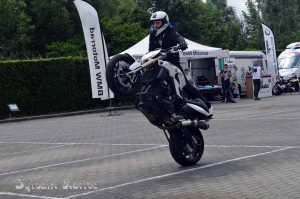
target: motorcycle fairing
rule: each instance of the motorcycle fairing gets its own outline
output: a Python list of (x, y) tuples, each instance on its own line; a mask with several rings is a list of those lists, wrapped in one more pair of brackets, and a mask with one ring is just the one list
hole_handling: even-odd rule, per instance
[(129, 70), (132, 71), (133, 71), (139, 68), (140, 67), (140, 63), (135, 60), (135, 62), (129, 66)]
[[(180, 92), (186, 84), (186, 79), (185, 81), (184, 75), (179, 68), (170, 63), (166, 61), (159, 61), (159, 65), (167, 69), (169, 73), (169, 76), (172, 77), (172, 78), (174, 82), (175, 88), (177, 95), (178, 96), (183, 99), (181, 92)], [(204, 115), (205, 117), (209, 117), (210, 115), (209, 111), (207, 107), (203, 102), (201, 103), (198, 102), (194, 100), (189, 100), (187, 104), (185, 104), (194, 110), (199, 114), (196, 115)]]
[(162, 119), (160, 116), (165, 114), (159, 107), (154, 98), (148, 97), (150, 96), (146, 93), (140, 93), (138, 94), (137, 94), (139, 99), (138, 108), (152, 124), (161, 128), (162, 124)]
[(200, 113), (206, 116), (209, 116), (210, 115), (209, 112), (205, 111), (201, 106), (190, 103), (187, 103), (187, 107), (188, 106)]
[(169, 76), (173, 78), (175, 87), (176, 93), (178, 97), (183, 98), (180, 91), (186, 85), (186, 81), (185, 80), (184, 75), (179, 68), (170, 63), (166, 61), (159, 61), (159, 65), (167, 69), (169, 73)]
[(142, 59), (141, 59), (143, 63), (146, 59), (150, 59), (153, 58), (161, 52), (161, 49), (156, 50), (152, 51), (151, 51), (142, 56)]

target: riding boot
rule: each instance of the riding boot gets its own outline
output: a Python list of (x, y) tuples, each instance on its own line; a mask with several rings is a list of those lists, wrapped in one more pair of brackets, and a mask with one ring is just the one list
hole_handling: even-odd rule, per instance
[(173, 103), (168, 100), (163, 99), (159, 101), (160, 104), (162, 109), (165, 110), (165, 117), (164, 115), (163, 119), (167, 124), (172, 125), (175, 123), (176, 123), (182, 119), (184, 119), (181, 115), (177, 115), (176, 111), (175, 106)]

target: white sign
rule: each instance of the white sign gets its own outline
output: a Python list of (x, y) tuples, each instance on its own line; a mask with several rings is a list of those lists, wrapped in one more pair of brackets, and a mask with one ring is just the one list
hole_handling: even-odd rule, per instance
[(12, 111), (13, 112), (20, 111), (17, 105), (18, 104), (8, 104), (8, 106), (11, 112)]
[(274, 74), (276, 75), (278, 74), (278, 70), (276, 54), (276, 50), (274, 36), (271, 30), (266, 25), (262, 24), (262, 26), (264, 37), (266, 53), (267, 58), (267, 62), (268, 70), (269, 74), (274, 75)]
[(87, 51), (89, 62), (91, 82), (92, 92), (92, 98), (101, 98), (101, 100), (110, 99), (108, 98), (113, 98), (113, 93), (109, 89), (107, 84), (105, 75), (106, 71), (106, 63), (108, 60), (108, 56), (104, 38), (101, 32), (100, 27), (97, 11), (89, 4), (81, 0), (75, 0), (74, 2), (79, 13), (83, 29)]
[(227, 64), (230, 69), (234, 68), (235, 64), (235, 58), (224, 58), (224, 64)]
[(263, 80), (261, 84), (260, 89), (258, 96), (259, 97), (263, 98), (264, 97), (271, 97), (272, 95), (272, 77), (270, 76), (266, 76), (268, 77), (263, 77)]

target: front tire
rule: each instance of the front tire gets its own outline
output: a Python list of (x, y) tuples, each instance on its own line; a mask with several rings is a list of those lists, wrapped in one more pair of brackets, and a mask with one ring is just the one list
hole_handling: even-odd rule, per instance
[(124, 54), (118, 54), (113, 57), (108, 63), (106, 69), (106, 77), (109, 88), (113, 91), (116, 96), (132, 96), (136, 94), (136, 86), (135, 82), (136, 80), (136, 76), (130, 77), (126, 76), (129, 71), (129, 66), (134, 63), (134, 59), (128, 55)]
[(177, 129), (170, 131), (169, 130), (170, 135), (170, 139), (169, 144), (171, 154), (174, 160), (179, 164), (183, 166), (188, 166), (195, 165), (201, 158), (203, 154), (204, 150), (204, 142), (203, 137), (199, 129), (193, 128), (186, 128), (185, 131), (188, 131), (192, 138), (192, 144), (189, 144), (188, 139), (184, 136), (186, 136), (182, 129)]

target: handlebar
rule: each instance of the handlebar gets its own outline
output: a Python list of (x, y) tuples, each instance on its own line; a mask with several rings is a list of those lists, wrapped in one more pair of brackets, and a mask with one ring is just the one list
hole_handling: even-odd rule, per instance
[(169, 48), (165, 49), (162, 49), (163, 52), (170, 53), (176, 53), (180, 50), (180, 46), (179, 45), (177, 46), (173, 46)]
[(157, 61), (161, 59), (163, 59), (168, 55), (166, 54), (172, 53), (176, 53), (180, 50), (180, 46), (175, 46), (165, 49), (161, 49), (161, 55), (153, 59), (149, 59), (139, 67), (133, 71), (128, 72), (127, 75), (130, 75), (136, 73), (136, 72), (148, 67), (152, 65)]

